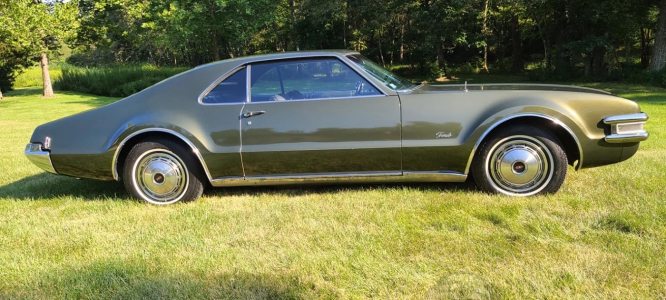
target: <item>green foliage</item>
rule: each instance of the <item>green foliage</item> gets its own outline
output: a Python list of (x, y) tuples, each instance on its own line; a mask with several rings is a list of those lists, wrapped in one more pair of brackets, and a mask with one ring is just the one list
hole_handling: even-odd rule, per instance
[(117, 97), (125, 97), (140, 91), (162, 80), (186, 70), (186, 68), (168, 68), (164, 67), (158, 68), (148, 65), (132, 65), (128, 66), (105, 67), (99, 68), (82, 68), (70, 66), (63, 67), (61, 77), (56, 81), (54, 85), (56, 89), (78, 92), (97, 95)]
[(23, 68), (30, 66), (40, 54), (58, 50), (61, 46), (61, 42), (72, 39), (75, 34), (78, 22), (76, 18), (78, 9), (75, 1), (64, 2), (60, 0), (54, 1), (13, 0), (0, 2), (0, 40), (4, 41), (0, 45), (0, 87), (6, 89), (12, 86), (15, 74)]

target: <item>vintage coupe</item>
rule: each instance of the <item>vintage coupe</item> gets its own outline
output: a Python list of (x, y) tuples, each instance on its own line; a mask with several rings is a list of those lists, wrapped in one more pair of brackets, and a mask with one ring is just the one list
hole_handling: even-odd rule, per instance
[(334, 182), (462, 182), (471, 176), (482, 191), (519, 196), (556, 192), (564, 183), (569, 164), (576, 169), (595, 167), (624, 161), (636, 153), (640, 143), (649, 137), (643, 126), (649, 117), (635, 103), (595, 89), (566, 86), (521, 84), (445, 85), (415, 84), (397, 77), (356, 52), (344, 51), (311, 51), (242, 57), (203, 65), (170, 78), (118, 102), (36, 127), (24, 152), (35, 165), (49, 172), (81, 178), (123, 181), (130, 194), (151, 203), (166, 204), (197, 199), (206, 187), (267, 185)]

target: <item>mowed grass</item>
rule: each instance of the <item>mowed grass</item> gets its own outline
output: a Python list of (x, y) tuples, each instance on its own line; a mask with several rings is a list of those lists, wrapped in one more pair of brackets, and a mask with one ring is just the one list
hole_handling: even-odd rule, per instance
[(236, 188), (214, 189), (196, 202), (159, 207), (130, 200), (120, 183), (69, 178), (44, 173), (25, 158), (22, 151), (33, 130), (39, 124), (114, 101), (110, 98), (60, 92), (55, 99), (41, 99), (39, 89), (22, 89), (7, 93), (0, 107), (0, 299), (127, 298), (179, 298), (306, 299), (315, 298), (472, 299), (557, 298), (666, 299), (666, 90), (630, 85), (592, 85), (638, 101), (650, 116), (648, 128), (652, 135), (633, 159), (616, 165), (570, 173), (561, 191), (556, 195), (519, 198), (483, 194), (466, 184), (390, 185), (362, 185), (338, 187)]

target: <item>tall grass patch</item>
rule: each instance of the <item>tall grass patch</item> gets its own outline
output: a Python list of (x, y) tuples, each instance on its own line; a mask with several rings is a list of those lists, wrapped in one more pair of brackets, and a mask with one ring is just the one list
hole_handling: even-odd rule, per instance
[[(15, 88), (32, 87), (43, 86), (42, 71), (40, 66), (33, 66), (22, 71), (16, 78), (14, 85)], [(62, 66), (59, 64), (51, 64), (49, 72), (52, 82), (60, 80), (62, 75)]]
[(83, 68), (71, 66), (64, 67), (62, 70), (62, 76), (54, 84), (56, 89), (85, 93), (103, 96), (118, 97), (125, 97), (131, 95), (167, 78), (187, 70), (187, 68), (181, 68), (157, 67), (149, 65), (131, 65), (129, 66), (99, 67), (91, 68)]

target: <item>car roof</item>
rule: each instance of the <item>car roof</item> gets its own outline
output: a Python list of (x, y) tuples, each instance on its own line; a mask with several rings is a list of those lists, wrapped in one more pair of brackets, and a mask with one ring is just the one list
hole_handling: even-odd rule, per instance
[(231, 63), (235, 65), (241, 65), (254, 62), (274, 60), (322, 56), (337, 56), (337, 57), (349, 55), (359, 54), (359, 52), (350, 50), (338, 49), (334, 50), (318, 50), (298, 51), (280, 52), (268, 54), (263, 54), (246, 56), (217, 61), (199, 66), (196, 68), (209, 67), (222, 64)]

